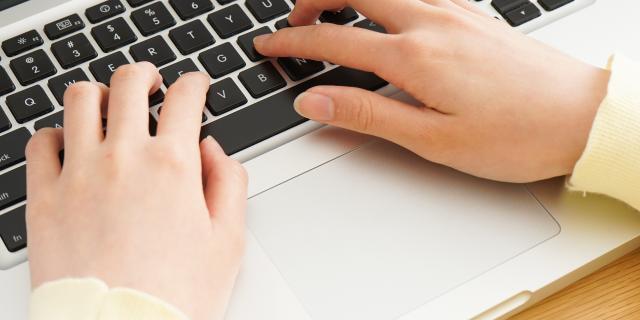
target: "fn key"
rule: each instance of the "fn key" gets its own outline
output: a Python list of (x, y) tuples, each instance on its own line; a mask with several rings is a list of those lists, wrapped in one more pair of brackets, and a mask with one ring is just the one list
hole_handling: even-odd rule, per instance
[(25, 216), (25, 206), (21, 206), (0, 216), (0, 237), (7, 248), (9, 252), (15, 252), (27, 247), (27, 238)]

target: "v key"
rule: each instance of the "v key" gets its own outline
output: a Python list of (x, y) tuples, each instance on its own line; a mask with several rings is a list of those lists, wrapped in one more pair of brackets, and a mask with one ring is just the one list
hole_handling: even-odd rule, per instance
[(247, 100), (239, 88), (231, 78), (227, 78), (211, 85), (207, 97), (206, 104), (211, 113), (216, 116), (221, 115), (247, 103)]

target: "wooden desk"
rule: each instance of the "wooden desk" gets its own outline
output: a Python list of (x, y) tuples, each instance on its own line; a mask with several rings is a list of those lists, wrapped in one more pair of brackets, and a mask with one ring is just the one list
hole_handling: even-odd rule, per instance
[(584, 278), (526, 310), (514, 316), (509, 320), (554, 319), (552, 320), (573, 319), (640, 319), (640, 248), (630, 254), (616, 261), (594, 273)]

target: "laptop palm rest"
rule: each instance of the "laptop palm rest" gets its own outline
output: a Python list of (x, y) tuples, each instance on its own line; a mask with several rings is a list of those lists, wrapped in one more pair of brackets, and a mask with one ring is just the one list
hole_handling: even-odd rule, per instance
[(523, 186), (490, 182), (465, 175), (428, 162), (387, 142), (373, 142), (250, 199), (248, 220), (249, 228), (312, 318), (318, 320), (356, 319), (389, 320), (415, 309), (453, 288), (554, 236), (560, 232), (558, 224)]

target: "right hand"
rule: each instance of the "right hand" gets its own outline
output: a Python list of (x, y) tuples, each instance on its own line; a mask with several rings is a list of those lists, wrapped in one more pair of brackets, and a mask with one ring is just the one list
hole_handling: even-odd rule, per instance
[[(312, 88), (297, 99), (294, 107), (305, 117), (325, 123), (381, 137), (401, 145), (427, 159), (481, 177), (510, 182), (529, 182), (570, 173), (583, 151), (598, 107), (605, 95), (609, 73), (571, 58), (518, 32), (504, 23), (484, 14), (464, 0), (299, 0), (288, 20), (293, 27), (280, 30), (273, 34), (256, 38), (256, 49), (266, 56), (288, 56), (327, 61), (375, 73), (420, 101), (424, 105), (416, 107), (360, 89), (325, 86)], [(385, 27), (390, 34), (383, 34), (363, 29), (329, 24), (313, 25), (321, 11), (350, 6)]]

